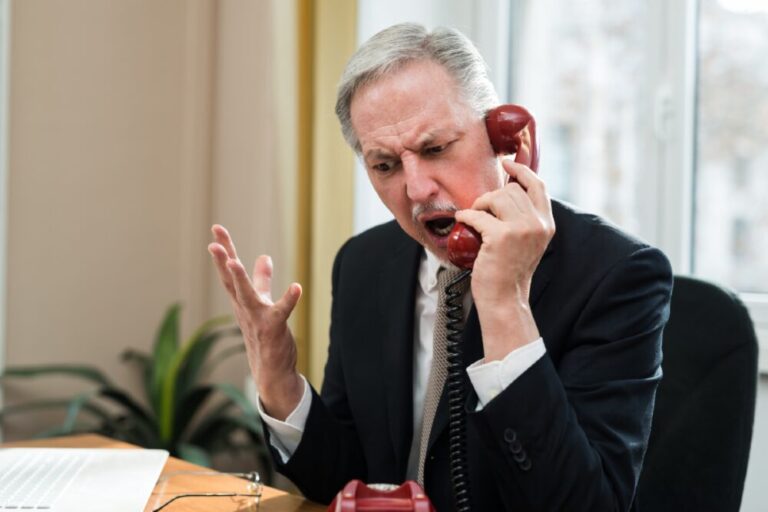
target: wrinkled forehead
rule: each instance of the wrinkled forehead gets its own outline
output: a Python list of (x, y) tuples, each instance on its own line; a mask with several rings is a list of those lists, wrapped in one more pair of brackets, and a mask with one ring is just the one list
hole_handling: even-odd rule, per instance
[(461, 88), (459, 83), (451, 73), (449, 69), (439, 62), (429, 57), (425, 56), (416, 58), (409, 58), (393, 62), (381, 68), (369, 72), (360, 82), (350, 98), (352, 104), (361, 92), (386, 82), (400, 82), (407, 84), (413, 81), (408, 79), (420, 71), (424, 71), (435, 78), (436, 93), (438, 84), (446, 92), (462, 94)]
[(352, 123), (356, 133), (359, 137), (376, 126), (388, 125), (392, 126), (417, 119), (424, 123), (431, 117), (445, 119), (449, 117), (463, 117), (470, 109), (467, 101), (463, 98), (455, 81), (442, 66), (429, 59), (411, 62), (358, 88), (352, 99), (351, 106)]

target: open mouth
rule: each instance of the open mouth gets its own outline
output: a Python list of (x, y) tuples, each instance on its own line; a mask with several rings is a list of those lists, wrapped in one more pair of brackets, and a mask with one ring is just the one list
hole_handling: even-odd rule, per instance
[(452, 217), (440, 217), (442, 218), (437, 218), (426, 221), (425, 224), (428, 230), (435, 235), (439, 237), (444, 237), (448, 235), (451, 231), (455, 224), (455, 219)]

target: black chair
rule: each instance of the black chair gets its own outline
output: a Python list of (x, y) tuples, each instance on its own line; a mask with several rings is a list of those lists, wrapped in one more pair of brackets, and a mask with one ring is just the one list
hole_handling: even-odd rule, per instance
[(658, 390), (650, 440), (635, 499), (636, 510), (657, 512), (670, 511), (739, 511), (752, 436), (757, 380), (757, 340), (752, 322), (744, 305), (733, 292), (694, 278), (676, 276), (674, 282), (670, 318), (663, 337), (663, 378)]

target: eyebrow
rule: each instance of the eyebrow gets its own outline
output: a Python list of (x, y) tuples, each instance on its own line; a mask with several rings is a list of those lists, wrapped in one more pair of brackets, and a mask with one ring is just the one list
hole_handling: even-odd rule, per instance
[(390, 152), (386, 150), (375, 148), (377, 149), (372, 149), (365, 152), (364, 156), (364, 160), (367, 161), (370, 159), (378, 160), (381, 159), (389, 159), (394, 158), (394, 155)]
[[(426, 147), (434, 143), (435, 139), (446, 133), (450, 133), (450, 130), (439, 129), (433, 132), (426, 132), (419, 136), (417, 140), (417, 146), (419, 151), (423, 150)], [(370, 159), (390, 159), (396, 157), (390, 151), (378, 148), (368, 150), (364, 154), (364, 160), (368, 161)], [(406, 147), (405, 149), (413, 150), (414, 149)]]

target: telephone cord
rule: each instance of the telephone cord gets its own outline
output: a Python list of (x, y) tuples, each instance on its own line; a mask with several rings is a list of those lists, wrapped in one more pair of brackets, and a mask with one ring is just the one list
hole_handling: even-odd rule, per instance
[(461, 512), (469, 512), (471, 501), (467, 457), (466, 436), (466, 418), (465, 403), (466, 397), (465, 368), (462, 344), (463, 329), (462, 324), (464, 320), (462, 294), (455, 288), (459, 283), (471, 276), (471, 270), (467, 270), (458, 275), (446, 288), (445, 300), (447, 320), (446, 326), (447, 332), (446, 348), (448, 365), (446, 382), (449, 413), (449, 457), (451, 478), (456, 504), (456, 511)]

